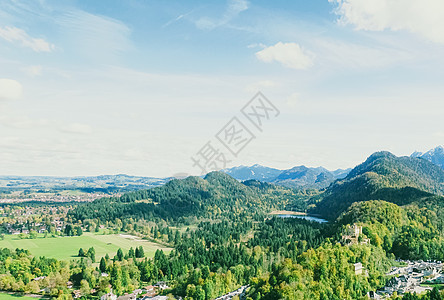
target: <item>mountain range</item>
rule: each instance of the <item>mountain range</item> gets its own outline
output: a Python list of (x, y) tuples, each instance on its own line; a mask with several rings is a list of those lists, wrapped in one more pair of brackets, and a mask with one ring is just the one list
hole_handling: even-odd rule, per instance
[[(0, 176), (0, 192), (5, 191), (22, 191), (27, 190), (36, 191), (43, 190), (47, 191), (74, 190), (79, 190), (87, 192), (123, 192), (162, 186), (168, 182), (173, 178), (159, 178), (135, 176), (121, 174), (119, 175), (108, 175), (85, 177), (58, 177), (36, 176)], [(342, 182), (351, 178), (356, 172), (351, 169), (340, 169), (333, 171), (328, 170), (322, 167), (314, 167), (298, 166), (285, 170), (267, 167), (256, 164), (252, 166), (241, 166), (225, 169), (221, 171), (240, 181), (252, 180), (256, 180), (292, 188), (305, 189), (323, 189), (327, 188), (336, 181)], [(420, 152), (415, 152), (409, 157), (429, 162), (444, 169), (444, 146), (439, 146), (434, 149), (428, 151), (424, 153)]]
[(247, 180), (257, 180), (293, 188), (316, 189), (320, 189), (328, 187), (335, 180), (344, 178), (351, 169), (339, 169), (334, 171), (330, 171), (322, 167), (314, 167), (298, 166), (285, 170), (281, 170), (267, 167), (256, 164), (252, 166), (240, 166), (222, 170), (225, 173), (238, 180), (244, 181)]

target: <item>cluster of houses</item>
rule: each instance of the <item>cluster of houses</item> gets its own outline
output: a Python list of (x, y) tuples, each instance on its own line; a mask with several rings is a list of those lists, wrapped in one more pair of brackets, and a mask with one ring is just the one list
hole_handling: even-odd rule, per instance
[[(49, 226), (45, 224), (40, 223), (36, 222), (38, 223), (30, 223), (29, 226), (25, 223), (14, 224), (8, 223), (4, 224), (4, 228), (5, 228), (7, 233), (10, 234), (14, 235), (23, 234), (29, 234), (30, 232), (29, 227), (31, 227), (34, 231), (38, 233), (42, 233), (49, 232)], [(64, 227), (64, 222), (63, 220), (62, 222), (60, 217), (55, 217), (51, 222), (51, 226), (53, 226), (56, 232), (62, 232), (62, 231)]]
[(385, 275), (393, 276), (382, 290), (375, 292), (370, 292), (368, 296), (372, 299), (387, 299), (394, 293), (400, 294), (409, 293), (415, 293), (420, 294), (432, 289), (432, 287), (424, 284), (443, 284), (444, 282), (443, 263), (439, 261), (431, 261), (427, 262), (421, 261), (404, 261), (407, 266), (399, 267), (392, 267), (392, 270)]
[[(142, 289), (137, 289), (130, 293), (120, 296), (115, 295), (112, 291), (109, 293), (101, 296), (100, 300), (135, 300), (139, 299), (146, 300), (166, 300), (169, 298), (166, 296), (157, 295), (162, 291), (171, 288), (164, 282), (159, 282), (154, 285), (147, 286)], [(76, 299), (75, 294), (76, 290), (73, 292)]]
[(242, 298), (246, 290), (249, 286), (250, 285), (244, 285), (246, 286), (242, 286), (238, 289), (229, 293), (219, 297), (214, 300), (231, 300), (233, 297), (238, 296), (240, 297), (238, 298)]
[(49, 206), (39, 207), (25, 206), (27, 207), (9, 208), (5, 209), (0, 208), (0, 215), (3, 219), (0, 225), (3, 227), (3, 232), (14, 235), (23, 234), (30, 234), (31, 231), (39, 233), (52, 232), (62, 232), (65, 225), (64, 218), (69, 208), (61, 206), (62, 207)]

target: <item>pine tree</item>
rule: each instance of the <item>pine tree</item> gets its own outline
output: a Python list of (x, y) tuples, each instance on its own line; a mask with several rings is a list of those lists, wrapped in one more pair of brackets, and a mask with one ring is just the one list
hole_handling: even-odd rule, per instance
[(122, 261), (124, 257), (124, 256), (123, 252), (121, 248), (119, 248), (117, 252), (117, 259), (118, 261)]
[(106, 262), (104, 258), (102, 257), (100, 261), (99, 268), (102, 273), (106, 272)]
[(136, 256), (135, 257), (135, 252), (133, 248), (132, 247), (129, 249), (128, 256), (130, 258), (135, 258)]
[(139, 250), (138, 256), (136, 255), (137, 258), (141, 258), (145, 257), (144, 250), (142, 246), (140, 246), (136, 249), (140, 249)]
[(77, 228), (76, 226), (76, 234), (77, 236), (81, 236), (83, 233), (82, 229), (79, 225)]

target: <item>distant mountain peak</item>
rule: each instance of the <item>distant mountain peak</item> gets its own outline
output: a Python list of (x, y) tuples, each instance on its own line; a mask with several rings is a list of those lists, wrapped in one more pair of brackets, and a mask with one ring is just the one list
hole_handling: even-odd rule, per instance
[(395, 158), (396, 156), (390, 152), (388, 151), (378, 151), (369, 156), (370, 157), (366, 160), (369, 161), (381, 158)]
[(439, 166), (444, 169), (444, 146), (440, 145), (424, 153), (416, 151), (411, 155), (411, 157), (424, 159), (429, 161)]

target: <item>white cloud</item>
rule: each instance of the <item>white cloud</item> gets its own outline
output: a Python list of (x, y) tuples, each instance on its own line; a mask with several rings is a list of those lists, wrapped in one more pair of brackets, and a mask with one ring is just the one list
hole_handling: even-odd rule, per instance
[(413, 33), (418, 34), (432, 41), (439, 43), (444, 43), (444, 1), (440, 0), (363, 0), (329, 0), (337, 5), (336, 13), (340, 16), (340, 22), (344, 24), (352, 24), (359, 30), (364, 30), (381, 31), (387, 29), (395, 31), (400, 30), (406, 30)]
[(88, 134), (92, 133), (92, 129), (89, 125), (85, 124), (75, 123), (71, 123), (73, 124), (70, 124), (61, 128), (61, 131), (66, 133), (81, 134)]
[(13, 43), (17, 43), (24, 47), (30, 48), (36, 52), (50, 52), (54, 50), (55, 46), (40, 38), (33, 38), (28, 35), (24, 30), (14, 27), (7, 26), (5, 27), (0, 27), (0, 37), (9, 42)]
[(10, 79), (1, 79), (0, 77), (0, 100), (15, 100), (21, 98), (22, 94), (22, 87), (20, 83), (18, 81)]
[(218, 19), (214, 19), (206, 17), (201, 18), (195, 22), (196, 26), (200, 29), (207, 30), (211, 30), (219, 26), (225, 25), (241, 13), (249, 8), (249, 2), (245, 0), (228, 0), (227, 7), (223, 15)]
[(273, 46), (270, 46), (256, 53), (256, 57), (260, 60), (264, 62), (269, 63), (276, 61), (280, 63), (284, 66), (288, 68), (297, 69), (307, 69), (313, 65), (313, 61), (314, 55), (310, 52), (303, 49), (296, 43), (285, 43), (279, 42)]

